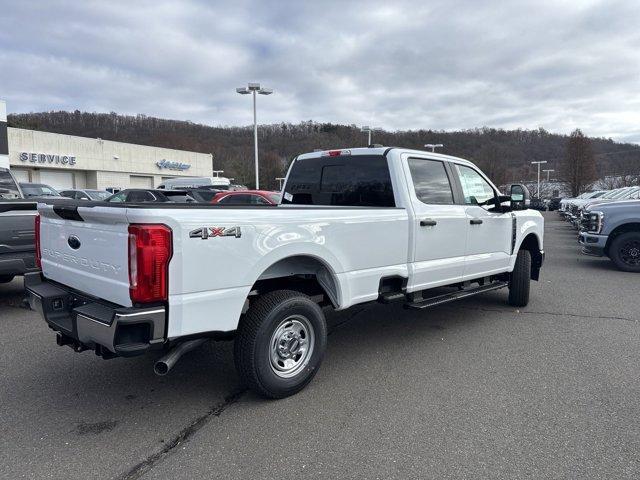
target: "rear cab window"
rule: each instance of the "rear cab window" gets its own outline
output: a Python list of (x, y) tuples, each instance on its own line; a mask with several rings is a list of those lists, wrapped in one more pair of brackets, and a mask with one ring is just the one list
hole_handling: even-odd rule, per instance
[(388, 164), (386, 157), (382, 155), (346, 155), (331, 157), (314, 157), (295, 161), (290, 171), (281, 204), (315, 205), (320, 206), (338, 206), (395, 207), (395, 202)]

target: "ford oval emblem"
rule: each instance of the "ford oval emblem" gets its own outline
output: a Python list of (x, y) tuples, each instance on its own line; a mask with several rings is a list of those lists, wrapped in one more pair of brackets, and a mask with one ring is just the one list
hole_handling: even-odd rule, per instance
[(81, 244), (80, 240), (77, 236), (73, 235), (72, 235), (68, 237), (68, 244), (72, 249), (76, 250), (80, 248)]

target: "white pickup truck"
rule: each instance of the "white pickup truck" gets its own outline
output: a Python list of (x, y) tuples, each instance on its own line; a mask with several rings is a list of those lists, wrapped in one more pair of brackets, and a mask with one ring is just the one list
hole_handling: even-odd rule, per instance
[(156, 372), (164, 375), (181, 355), (209, 338), (233, 339), (236, 365), (243, 382), (261, 395), (278, 399), (298, 392), (311, 380), (321, 363), (328, 338), (322, 306), (340, 310), (367, 302), (402, 302), (409, 308), (424, 308), (507, 286), (509, 304), (522, 307), (528, 303), (530, 279), (537, 280), (543, 261), (543, 217), (537, 212), (526, 208), (528, 192), (522, 185), (513, 185), (509, 196), (504, 196), (474, 164), (458, 158), (415, 150), (375, 147), (317, 152), (297, 156), (289, 169), (280, 206), (220, 206), (204, 204), (123, 204), (87, 202), (40, 204), (37, 231), (37, 255), (43, 272), (25, 276), (31, 307), (39, 311), (57, 335), (57, 341), (78, 351), (91, 350), (105, 358), (136, 355), (158, 349), (167, 352), (155, 365)]

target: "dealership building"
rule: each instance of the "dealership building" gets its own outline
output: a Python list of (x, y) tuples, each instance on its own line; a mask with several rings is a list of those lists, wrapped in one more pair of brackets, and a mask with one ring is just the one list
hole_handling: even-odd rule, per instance
[(110, 187), (124, 188), (131, 187), (154, 188), (168, 178), (212, 176), (212, 155), (208, 154), (123, 143), (105, 140), (14, 128), (4, 126), (8, 140), (8, 165), (17, 181), (22, 182), (45, 183), (59, 190), (73, 188), (104, 189)]

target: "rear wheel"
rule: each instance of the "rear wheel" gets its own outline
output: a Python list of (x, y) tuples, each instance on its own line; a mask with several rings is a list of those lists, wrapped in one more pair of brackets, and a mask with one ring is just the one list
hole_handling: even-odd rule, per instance
[(324, 315), (320, 307), (307, 296), (299, 292), (287, 290), (280, 290), (268, 293), (257, 299), (241, 322), (234, 346), (235, 365), (244, 384), (258, 394), (270, 398), (283, 398), (297, 393), (309, 383), (319, 368), (325, 352), (327, 332)]
[(13, 275), (0, 275), (0, 283), (7, 283), (12, 281), (13, 280), (15, 276)]
[(640, 232), (627, 232), (616, 237), (612, 242), (609, 249), (609, 256), (619, 270), (631, 272), (640, 272)]
[(513, 306), (523, 307), (527, 305), (529, 301), (531, 274), (531, 253), (527, 250), (520, 250), (517, 255), (514, 269), (510, 276), (509, 285), (509, 296), (508, 303)]

